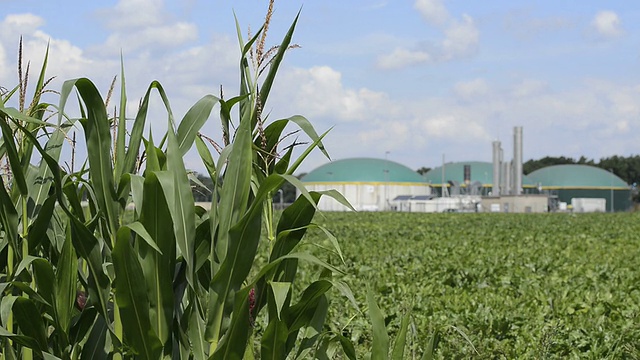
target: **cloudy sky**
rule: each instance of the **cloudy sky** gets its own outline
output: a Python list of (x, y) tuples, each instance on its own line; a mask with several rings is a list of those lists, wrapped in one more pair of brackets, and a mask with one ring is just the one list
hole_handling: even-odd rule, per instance
[[(640, 154), (640, 8), (632, 1), (506, 1), (416, 0), (292, 1), (278, 0), (267, 45), (277, 45), (300, 8), (302, 12), (293, 42), (302, 46), (288, 53), (266, 108), (274, 119), (302, 113), (321, 131), (334, 127), (325, 143), (333, 159), (356, 157), (386, 157), (414, 168), (438, 166), (444, 153), (448, 161), (491, 160), (491, 140), (501, 139), (506, 153), (511, 153), (513, 125), (524, 126), (524, 160), (549, 156), (595, 157)], [(235, 11), (243, 29), (260, 27), (268, 1), (192, 0), (175, 1), (161, 0), (75, 1), (0, 0), (0, 86), (11, 88), (17, 83), (16, 62), (19, 36), (24, 38), (25, 56), (36, 70), (40, 66), (46, 45), (50, 43), (49, 75), (57, 76), (51, 88), (59, 88), (63, 80), (78, 77), (90, 77), (105, 95), (114, 76), (119, 73), (121, 51), (125, 62), (130, 109), (134, 109), (151, 81), (157, 78), (167, 90), (177, 118), (205, 94), (218, 94), (221, 85), (227, 98), (237, 91), (239, 51), (233, 15)], [(315, 153), (301, 170), (307, 171), (327, 161)], [(196, 155), (190, 153), (185, 161), (190, 168), (201, 169)], [(204, 131), (213, 138), (220, 138), (217, 123), (213, 122)], [(161, 129), (166, 120), (159, 115), (151, 125)]]

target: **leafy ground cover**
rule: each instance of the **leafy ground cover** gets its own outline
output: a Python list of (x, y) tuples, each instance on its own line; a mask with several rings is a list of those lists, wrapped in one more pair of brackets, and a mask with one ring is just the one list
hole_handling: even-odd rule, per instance
[[(386, 317), (387, 327), (392, 339), (397, 335), (402, 315), (411, 313), (406, 355), (419, 359), (436, 329), (440, 335), (436, 358), (514, 359), (519, 358), (560, 359), (570, 358), (611, 359), (637, 359), (640, 354), (640, 261), (638, 254), (640, 239), (640, 216), (636, 214), (602, 214), (584, 215), (560, 214), (428, 214), (388, 213), (325, 213), (315, 217), (315, 221), (329, 228), (340, 241), (346, 264), (346, 281), (351, 287), (363, 314), (341, 296), (333, 295), (329, 326), (352, 340), (359, 355), (371, 350), (371, 326), (366, 313), (366, 295), (368, 286), (374, 291), (378, 303)], [(306, 242), (321, 244), (322, 233), (316, 232)]]

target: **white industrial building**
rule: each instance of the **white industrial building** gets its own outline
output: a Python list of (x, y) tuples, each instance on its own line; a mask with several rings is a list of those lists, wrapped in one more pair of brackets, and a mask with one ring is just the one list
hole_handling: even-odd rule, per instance
[[(399, 163), (383, 159), (365, 158), (353, 158), (333, 161), (319, 167), (307, 174), (301, 179), (308, 191), (320, 191), (334, 189), (341, 193), (352, 205), (357, 211), (394, 211), (396, 204), (392, 201), (399, 196), (411, 197), (418, 196), (429, 196), (431, 192), (429, 186), (417, 172)], [(328, 196), (323, 196), (318, 204), (319, 210), (332, 211), (347, 211), (346, 207)]]

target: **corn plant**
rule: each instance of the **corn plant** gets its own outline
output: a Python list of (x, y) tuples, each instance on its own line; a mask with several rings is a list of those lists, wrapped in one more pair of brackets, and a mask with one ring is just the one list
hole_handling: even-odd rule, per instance
[[(118, 112), (110, 117), (105, 101), (92, 81), (86, 78), (65, 81), (56, 107), (39, 101), (45, 85), (46, 58), (31, 106), (15, 108), (6, 105), (16, 90), (25, 101), (22, 85), (0, 97), (1, 156), (7, 160), (10, 177), (0, 178), (0, 295), (0, 336), (4, 358), (89, 359), (127, 358), (240, 359), (247, 358), (278, 359), (309, 356), (319, 351), (328, 304), (327, 292), (338, 283), (330, 275), (341, 270), (299, 248), (307, 229), (321, 227), (312, 222), (320, 196), (327, 195), (349, 205), (337, 192), (308, 192), (293, 174), (312, 150), (318, 149), (328, 156), (321, 141), (327, 133), (319, 135), (307, 119), (298, 115), (269, 122), (262, 113), (280, 65), (291, 42), (297, 18), (269, 60), (250, 61), (257, 40), (263, 45), (266, 26), (245, 42), (238, 31), (241, 50), (239, 95), (230, 99), (208, 95), (199, 100), (176, 122), (162, 84), (152, 81), (133, 120), (125, 118), (127, 98), (123, 65), (120, 77), (121, 88)], [(214, 183), (210, 210), (195, 204), (183, 158), (194, 145)], [(78, 171), (72, 166), (65, 170), (61, 164), (61, 149), (73, 128), (83, 132), (88, 156)], [(163, 135), (145, 134), (151, 93), (158, 92), (166, 109), (168, 129)], [(285, 181), (297, 186), (302, 195), (276, 219), (270, 199)], [(296, 143), (281, 149), (289, 125), (298, 126), (312, 141), (294, 158)], [(220, 128), (209, 121), (215, 108), (219, 113), (223, 138), (218, 155), (212, 152), (202, 131)], [(300, 265), (319, 271), (314, 281), (300, 284), (296, 276)], [(342, 257), (336, 239), (326, 230), (332, 256)], [(48, 108), (59, 113), (51, 122), (43, 117)], [(265, 263), (256, 261), (259, 250), (269, 252)], [(79, 116), (70, 116), (72, 103), (77, 98)], [(352, 298), (347, 287), (340, 283), (340, 290)]]

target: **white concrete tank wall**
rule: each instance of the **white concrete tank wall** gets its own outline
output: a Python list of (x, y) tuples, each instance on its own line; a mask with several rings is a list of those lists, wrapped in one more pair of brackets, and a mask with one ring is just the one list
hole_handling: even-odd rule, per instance
[[(429, 184), (393, 183), (388, 184), (380, 183), (305, 183), (305, 186), (308, 191), (321, 191), (334, 189), (341, 193), (351, 204), (358, 211), (384, 211), (391, 210), (391, 205), (388, 203), (398, 196), (403, 195), (417, 196), (418, 195), (431, 195)], [(332, 198), (323, 195), (318, 205), (319, 209), (325, 211), (348, 211), (349, 209)]]

